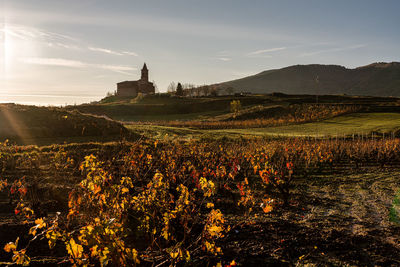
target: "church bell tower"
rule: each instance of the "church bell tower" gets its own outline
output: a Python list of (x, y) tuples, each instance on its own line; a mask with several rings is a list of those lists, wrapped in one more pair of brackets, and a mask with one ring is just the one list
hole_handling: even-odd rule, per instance
[(147, 82), (148, 82), (148, 70), (146, 64), (145, 62), (141, 71), (141, 80)]

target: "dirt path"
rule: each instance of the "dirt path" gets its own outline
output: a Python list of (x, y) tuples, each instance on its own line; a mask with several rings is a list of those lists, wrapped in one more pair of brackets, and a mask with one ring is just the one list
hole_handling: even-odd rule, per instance
[(393, 225), (389, 221), (389, 210), (396, 192), (400, 186), (400, 180), (396, 177), (400, 177), (400, 173), (396, 172), (386, 172), (384, 173), (369, 173), (334, 177), (332, 181), (328, 181), (324, 182), (325, 179), (332, 179), (332, 177), (323, 178), (317, 177), (313, 178), (321, 180), (309, 185), (308, 190), (312, 196), (330, 204), (329, 206), (317, 205), (310, 207), (309, 217), (316, 220), (340, 218), (347, 223), (337, 226), (344, 226), (348, 225), (349, 230), (356, 235), (366, 235), (371, 230), (384, 230), (389, 228)]

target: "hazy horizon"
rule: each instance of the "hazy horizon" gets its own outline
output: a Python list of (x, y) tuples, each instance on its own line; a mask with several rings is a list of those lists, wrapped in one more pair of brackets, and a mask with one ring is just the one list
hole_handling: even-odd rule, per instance
[(0, 0), (0, 62), (0, 103), (9, 102), (40, 105), (54, 105), (77, 104), (98, 100), (116, 89), (116, 82), (138, 79), (143, 62), (148, 64), (150, 80), (156, 83), (159, 91), (165, 91), (171, 81), (200, 85), (221, 82), (240, 78), (266, 70), (301, 64), (334, 64), (352, 68), (376, 62), (400, 61), (400, 51), (398, 47), (400, 36), (398, 27), (400, 20), (397, 13), (400, 7), (400, 1), (303, 1), (254, 1), (250, 3), (242, 1), (135, 1), (54, 1), (46, 0), (32, 1), (24, 0), (18, 1)]

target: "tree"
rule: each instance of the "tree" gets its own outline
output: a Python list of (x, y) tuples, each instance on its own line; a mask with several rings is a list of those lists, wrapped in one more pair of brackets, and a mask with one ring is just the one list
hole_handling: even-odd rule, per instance
[(196, 86), (194, 84), (186, 83), (182, 85), (183, 89), (183, 92), (184, 96), (190, 96), (188, 97), (194, 96), (194, 89)]
[(237, 114), (238, 114), (240, 109), (241, 109), (241, 102), (238, 100), (235, 100), (231, 101), (230, 105), (230, 109), (233, 114), (234, 112), (234, 118), (236, 118)]
[(234, 92), (235, 91), (233, 87), (229, 86), (230, 87), (226, 88), (226, 93), (227, 91), (228, 95), (232, 95)]
[(183, 89), (192, 89), (196, 87), (194, 84), (186, 83), (182, 85), (183, 87)]
[(203, 87), (203, 95), (205, 96), (209, 96), (211, 91), (215, 88), (207, 85)]
[(183, 96), (183, 88), (180, 82), (179, 81), (176, 89), (176, 95), (179, 96)]
[(159, 92), (158, 86), (157, 85), (154, 80), (152, 82), (154, 86), (155, 90), (155, 93), (158, 94)]
[(176, 86), (175, 82), (171, 82), (167, 88), (167, 92), (171, 93), (176, 91)]
[(216, 88), (212, 88), (210, 94), (210, 95), (214, 97), (218, 96), (218, 90)]
[(202, 89), (201, 88), (203, 87), (196, 87), (195, 89), (195, 93), (197, 97), (200, 97)]

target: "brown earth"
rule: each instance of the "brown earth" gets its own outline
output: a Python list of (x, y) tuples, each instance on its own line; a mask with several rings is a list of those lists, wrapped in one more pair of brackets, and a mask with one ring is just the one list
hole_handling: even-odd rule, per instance
[[(389, 221), (389, 211), (400, 184), (399, 171), (388, 169), (384, 171), (378, 170), (362, 172), (356, 174), (316, 176), (298, 182), (289, 208), (278, 209), (267, 215), (262, 215), (254, 220), (255, 224), (244, 224), (233, 229), (222, 242), (223, 250), (227, 259), (231, 258), (243, 266), (256, 265), (276, 265), (291, 266), (296, 265), (327, 266), (400, 266), (400, 226)], [(239, 222), (241, 218), (233, 215), (230, 221)]]

